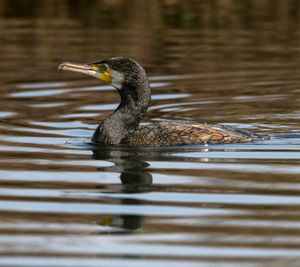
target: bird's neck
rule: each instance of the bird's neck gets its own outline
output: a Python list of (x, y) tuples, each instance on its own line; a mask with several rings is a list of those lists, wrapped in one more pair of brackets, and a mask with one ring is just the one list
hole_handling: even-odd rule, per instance
[[(122, 89), (118, 90), (121, 97), (121, 102), (116, 110), (107, 118), (100, 124), (94, 133), (92, 140), (94, 142), (106, 144), (120, 144), (124, 138), (137, 129), (143, 117), (147, 110), (150, 100), (151, 96), (150, 89), (148, 81), (143, 84), (132, 84), (128, 85), (124, 84)], [(140, 86), (139, 88), (135, 88), (134, 86)]]

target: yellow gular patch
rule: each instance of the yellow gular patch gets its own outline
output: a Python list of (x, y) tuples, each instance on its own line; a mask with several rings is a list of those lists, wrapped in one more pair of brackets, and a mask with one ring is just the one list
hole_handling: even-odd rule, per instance
[(112, 82), (112, 77), (110, 73), (108, 72), (110, 71), (106, 71), (102, 73), (98, 76), (98, 79), (108, 84), (111, 84)]

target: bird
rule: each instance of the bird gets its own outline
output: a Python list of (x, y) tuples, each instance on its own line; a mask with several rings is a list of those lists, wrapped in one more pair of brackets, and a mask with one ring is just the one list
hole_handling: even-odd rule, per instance
[(201, 123), (196, 121), (180, 120), (169, 120), (156, 122), (146, 125), (140, 125), (150, 103), (151, 97), (151, 93), (150, 84), (145, 70), (138, 62), (131, 58), (121, 57), (113, 57), (100, 60), (96, 62), (83, 64), (66, 62), (59, 64), (57, 68), (59, 70), (82, 73), (96, 78), (100, 80), (105, 84), (109, 84), (117, 90), (120, 96), (120, 103), (114, 112), (100, 123), (94, 132), (91, 141), (96, 144), (113, 145), (125, 144), (133, 146), (169, 146), (176, 145), (217, 144), (244, 143), (263, 138), (258, 134), (230, 126)]

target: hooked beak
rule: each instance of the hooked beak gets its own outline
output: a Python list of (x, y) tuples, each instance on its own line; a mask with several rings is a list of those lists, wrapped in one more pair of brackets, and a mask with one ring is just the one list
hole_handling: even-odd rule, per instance
[(112, 77), (110, 73), (108, 72), (106, 72), (102, 73), (96, 65), (92, 64), (82, 64), (66, 62), (62, 62), (57, 68), (59, 70), (75, 72), (82, 73), (96, 78), (108, 84), (110, 84), (112, 81)]

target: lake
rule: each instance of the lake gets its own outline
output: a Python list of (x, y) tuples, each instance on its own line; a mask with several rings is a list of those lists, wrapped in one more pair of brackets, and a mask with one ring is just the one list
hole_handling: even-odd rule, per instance
[[(0, 2), (0, 104), (0, 266), (73, 266), (109, 266), (113, 267), (184, 266), (298, 266), (300, 259), (300, 7), (298, 1), (175, 1), (120, 1), (17, 0)], [(94, 130), (119, 104), (119, 96), (114, 89), (93, 78), (74, 73), (59, 72), (55, 69), (62, 61), (91, 62), (113, 56), (133, 57), (144, 66), (149, 77), (152, 90), (152, 101), (143, 122), (180, 119), (234, 126), (263, 134), (271, 135), (271, 139), (242, 144), (201, 145), (161, 147), (96, 146), (89, 143)]]

